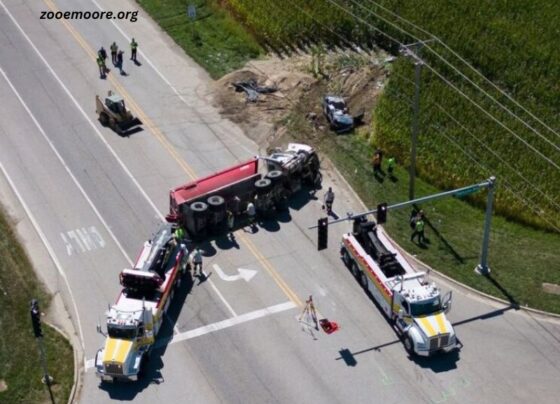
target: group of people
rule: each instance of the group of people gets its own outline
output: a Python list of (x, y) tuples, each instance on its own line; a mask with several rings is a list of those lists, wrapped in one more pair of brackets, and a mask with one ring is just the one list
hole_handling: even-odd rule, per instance
[[(375, 177), (380, 180), (384, 177), (385, 173), (382, 168), (383, 156), (383, 151), (378, 148), (374, 153), (372, 160), (372, 164), (373, 172)], [(387, 159), (387, 171), (390, 178), (394, 178), (394, 171), (396, 164), (396, 160), (393, 156)]]
[[(122, 75), (126, 74), (123, 69), (123, 65), (124, 51), (119, 49), (117, 44), (114, 41), (110, 46), (110, 51), (112, 60), (112, 64), (119, 69)], [(109, 71), (106, 65), (106, 60), (108, 56), (107, 52), (103, 46), (98, 50), (97, 57), (97, 62), (99, 69), (101, 78), (104, 78)], [(130, 44), (131, 54), (130, 60), (137, 64), (138, 64), (137, 57), (137, 52), (138, 44), (133, 37)]]

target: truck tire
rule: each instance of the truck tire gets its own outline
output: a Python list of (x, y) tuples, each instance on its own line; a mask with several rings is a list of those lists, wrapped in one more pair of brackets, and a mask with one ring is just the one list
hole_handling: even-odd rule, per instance
[(257, 180), (254, 185), (258, 194), (263, 194), (267, 193), (270, 189), (272, 184), (271, 180), (267, 178)]
[(271, 180), (273, 186), (277, 184), (282, 177), (283, 175), (282, 171), (278, 170), (274, 170), (267, 173), (266, 178)]
[(225, 208), (225, 199), (219, 195), (215, 195), (210, 197), (207, 200), (207, 204), (211, 210), (215, 211), (219, 211)]
[(357, 262), (352, 262), (351, 269), (352, 274), (353, 274), (356, 279), (359, 279), (361, 271), (360, 272), (358, 265), (355, 263)]
[(199, 216), (205, 215), (208, 209), (208, 205), (204, 202), (198, 201), (199, 202), (195, 202), (190, 205), (190, 209), (192, 210), (194, 215)]
[(359, 277), (360, 285), (365, 289), (363, 290), (368, 290), (368, 284), (367, 275), (363, 272), (361, 272)]
[(411, 337), (408, 335), (406, 335), (404, 339), (404, 346), (406, 350), (410, 355), (414, 355), (414, 344)]
[(352, 260), (348, 252), (344, 247), (341, 251), (341, 257), (344, 263), (348, 269), (350, 269), (352, 265)]
[(102, 126), (106, 127), (109, 123), (109, 117), (107, 113), (103, 112), (102, 111), (99, 115), (99, 120)]

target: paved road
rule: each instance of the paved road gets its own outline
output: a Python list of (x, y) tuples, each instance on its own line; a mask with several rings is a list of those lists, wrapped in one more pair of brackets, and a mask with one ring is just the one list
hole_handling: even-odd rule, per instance
[[(119, 10), (136, 10), (135, 2), (99, 0), (29, 1), (0, 0), (0, 162), (4, 171), (0, 181), (0, 196), (22, 226), (27, 222), (26, 208), (50, 249), (50, 258), (30, 231), (21, 231), (38, 271), (51, 290), (61, 292), (84, 347), (85, 361), (91, 360), (102, 341), (94, 326), (118, 291), (117, 274), (134, 259), (144, 239), (153, 232), (167, 210), (167, 190), (198, 175), (206, 174), (259, 152), (233, 123), (221, 119), (209, 102), (208, 77), (142, 14), (136, 23), (117, 21), (39, 21), (40, 10), (97, 10), (97, 6)], [(331, 231), (330, 250), (319, 253), (315, 248), (315, 234), (305, 229), (321, 214), (320, 204), (310, 196), (301, 195), (288, 214), (261, 226), (256, 234), (238, 231), (234, 243), (221, 239), (205, 245), (207, 281), (184, 286), (162, 333), (173, 341), (160, 347), (144, 380), (136, 384), (99, 386), (90, 367), (84, 374), (79, 402), (94, 403), (133, 399), (139, 402), (322, 402), (456, 402), (460, 403), (555, 402), (560, 390), (560, 325), (492, 303), (444, 283), (444, 289), (454, 289), (454, 306), (450, 317), (464, 346), (459, 353), (427, 360), (409, 359), (393, 331), (338, 259), (337, 240), (346, 227), (341, 225)], [(97, 123), (93, 96), (111, 89), (120, 92), (144, 123), (143, 130), (123, 139)], [(125, 59), (125, 77), (113, 69), (106, 80), (99, 79), (93, 55), (101, 43), (107, 48), (113, 39), (128, 51), (125, 35), (140, 42), (140, 67)], [(342, 326), (334, 335), (312, 333), (296, 321), (306, 296), (313, 295), (320, 312)], [(325, 180), (339, 190), (335, 207), (340, 212), (361, 210), (360, 203), (332, 172)], [(230, 280), (240, 268), (257, 271), (251, 280)], [(64, 277), (50, 270), (55, 260), (73, 292), (65, 291)], [(354, 363), (339, 352), (349, 350)]]

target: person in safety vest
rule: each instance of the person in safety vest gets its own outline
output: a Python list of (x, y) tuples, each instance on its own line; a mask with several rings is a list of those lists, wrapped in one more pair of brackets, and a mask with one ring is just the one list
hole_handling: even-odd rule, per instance
[(420, 244), (424, 244), (425, 240), (424, 231), (425, 224), (423, 218), (419, 216), (416, 221), (414, 230), (411, 236), (411, 241), (414, 241), (415, 236), (418, 236), (418, 243)]

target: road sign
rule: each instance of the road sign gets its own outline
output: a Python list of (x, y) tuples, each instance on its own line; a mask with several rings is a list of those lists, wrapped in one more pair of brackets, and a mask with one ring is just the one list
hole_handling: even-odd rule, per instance
[(188, 17), (192, 20), (196, 19), (196, 6), (193, 4), (189, 4), (187, 8), (187, 13)]

